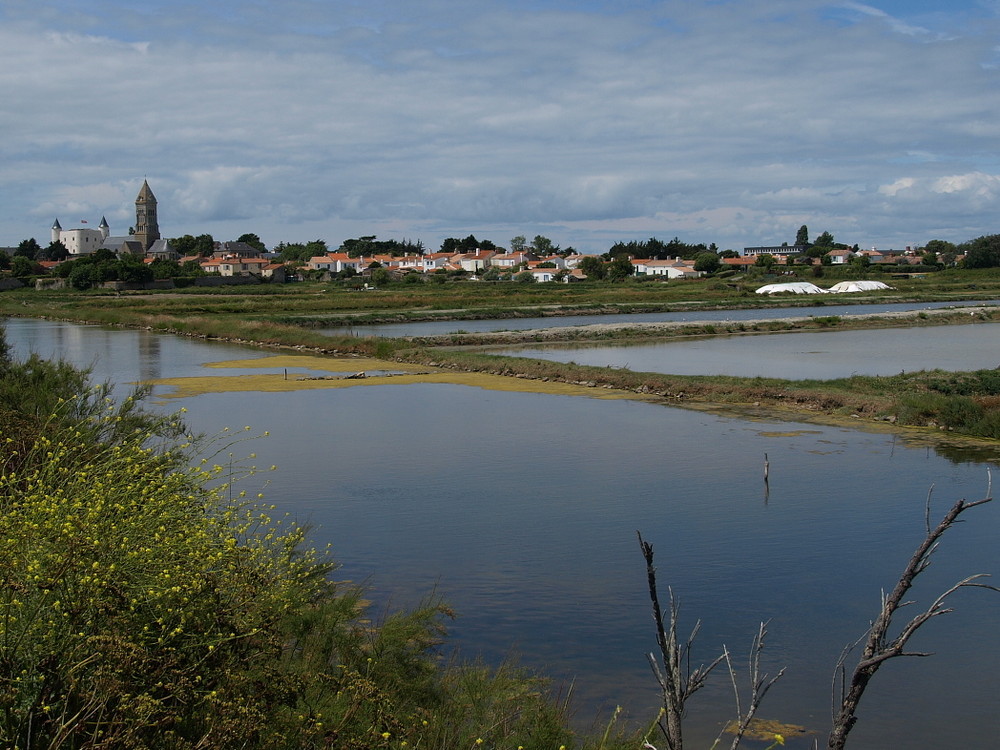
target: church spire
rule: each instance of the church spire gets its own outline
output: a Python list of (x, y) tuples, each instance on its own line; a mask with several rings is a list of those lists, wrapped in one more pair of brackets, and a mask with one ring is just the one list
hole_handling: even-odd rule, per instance
[(160, 238), (157, 217), (157, 201), (150, 188), (145, 178), (136, 200), (136, 217), (135, 238), (142, 243), (143, 251), (148, 251), (154, 242)]

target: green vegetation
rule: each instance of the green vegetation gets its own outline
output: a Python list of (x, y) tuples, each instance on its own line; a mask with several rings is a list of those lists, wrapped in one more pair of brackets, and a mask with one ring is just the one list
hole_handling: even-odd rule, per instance
[[(235, 490), (233, 482), (252, 470), (231, 468), (229, 459), (187, 468), (194, 446), (172, 440), (180, 424), (144, 413), (133, 399), (121, 407), (107, 400), (104, 389), (81, 389), (87, 375), (57, 363), (12, 361), (0, 336), (0, 505), (0, 559), (4, 580), (0, 601), (0, 744), (6, 747), (91, 748), (127, 747), (366, 748), (436, 748), (597, 746), (573, 740), (562, 705), (551, 697), (543, 681), (514, 667), (459, 663), (440, 654), (448, 609), (438, 600), (375, 620), (359, 586), (334, 580), (329, 556), (307, 547), (303, 528), (271, 516), (269, 508)], [(231, 457), (234, 440), (215, 450)], [(622, 747), (606, 737), (600, 747)]]

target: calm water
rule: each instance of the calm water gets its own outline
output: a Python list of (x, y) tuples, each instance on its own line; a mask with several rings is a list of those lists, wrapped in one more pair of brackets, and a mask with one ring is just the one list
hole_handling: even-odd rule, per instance
[(853, 375), (887, 375), (931, 369), (964, 370), (988, 369), (1000, 366), (1000, 325), (988, 323), (922, 328), (883, 329), (730, 336), (664, 341), (653, 343), (588, 346), (568, 344), (550, 344), (543, 347), (502, 348), (493, 353), (605, 367), (627, 368), (635, 371), (687, 375), (701, 374), (773, 377), (795, 379), (828, 379)]
[[(574, 685), (582, 719), (621, 703), (642, 720), (651, 719), (657, 692), (643, 654), (655, 648), (635, 530), (654, 544), (662, 585), (670, 584), (682, 602), (683, 631), (703, 620), (694, 658), (709, 659), (726, 643), (741, 663), (760, 620), (770, 619), (766, 670), (789, 669), (768, 697), (761, 715), (824, 731), (829, 724), (830, 673), (842, 647), (863, 634), (883, 588), (891, 586), (921, 535), (925, 500), (932, 485), (937, 516), (958, 497), (978, 497), (986, 491), (987, 465), (954, 452), (950, 458), (886, 435), (834, 428), (729, 419), (643, 403), (492, 391), (449, 385), (411, 385), (268, 394), (214, 394), (170, 401), (167, 408), (187, 407), (192, 428), (209, 432), (249, 424), (272, 435), (251, 446), (261, 465), (279, 464), (265, 490), (268, 500), (314, 526), (317, 544), (332, 543), (344, 577), (371, 582), (377, 603), (413, 604), (434, 587), (459, 611), (453, 641), (463, 652), (495, 659), (514, 647), (526, 662)], [(872, 683), (851, 748), (993, 747), (1000, 730), (995, 698), (1000, 688), (1000, 597), (970, 590), (955, 598), (956, 613), (930, 623), (913, 647), (936, 652), (933, 658), (887, 665)], [(140, 332), (11, 319), (6, 333), (17, 351), (62, 354), (116, 380), (220, 372), (199, 367), (203, 362), (267, 355), (236, 347)], [(942, 588), (967, 574), (1000, 570), (1000, 506), (988, 505), (953, 532), (913, 598), (925, 603)], [(718, 725), (732, 714), (730, 688), (721, 676), (693, 700), (687, 732), (692, 747), (710, 747)], [(764, 453), (770, 459), (770, 494), (765, 501), (761, 478)]]
[(889, 304), (827, 304), (804, 307), (782, 307), (747, 310), (706, 310), (675, 312), (527, 318), (491, 320), (430, 321), (377, 325), (326, 328), (319, 331), (329, 335), (346, 335), (397, 337), (443, 335), (460, 331), (476, 333), (509, 330), (524, 330), (597, 324), (613, 324), (651, 322), (694, 322), (729, 321), (817, 316), (850, 316), (893, 311), (897, 312), (988, 304), (1000, 304), (1000, 300), (963, 302), (895, 303)]

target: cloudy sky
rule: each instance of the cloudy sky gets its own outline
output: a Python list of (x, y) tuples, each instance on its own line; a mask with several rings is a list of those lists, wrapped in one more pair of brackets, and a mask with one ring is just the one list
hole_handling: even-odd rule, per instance
[(541, 235), (584, 252), (603, 252), (616, 241), (654, 237), (716, 244), (722, 249), (793, 241), (799, 225), (808, 224), (811, 239), (826, 229), (839, 241), (889, 248), (1000, 233), (1000, 0), (872, 0), (868, 3), (813, 0), (373, 0), (0, 0), (0, 247), (33, 236), (46, 245), (54, 217), (66, 228), (106, 215), (114, 233), (125, 233), (134, 220), (134, 199), (145, 176), (157, 197), (163, 236), (209, 233), (219, 240), (254, 231), (269, 245), (322, 238), (333, 247), (356, 236), (419, 240), (434, 250), (445, 237), (478, 236), (505, 246), (514, 235)]

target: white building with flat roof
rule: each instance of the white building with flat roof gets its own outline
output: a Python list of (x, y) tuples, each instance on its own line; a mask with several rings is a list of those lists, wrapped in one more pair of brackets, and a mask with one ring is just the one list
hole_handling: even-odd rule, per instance
[(94, 252), (102, 246), (109, 234), (109, 225), (103, 216), (98, 229), (94, 229), (87, 227), (82, 227), (64, 230), (56, 218), (51, 229), (51, 242), (60, 242), (64, 245), (71, 256), (87, 255)]

